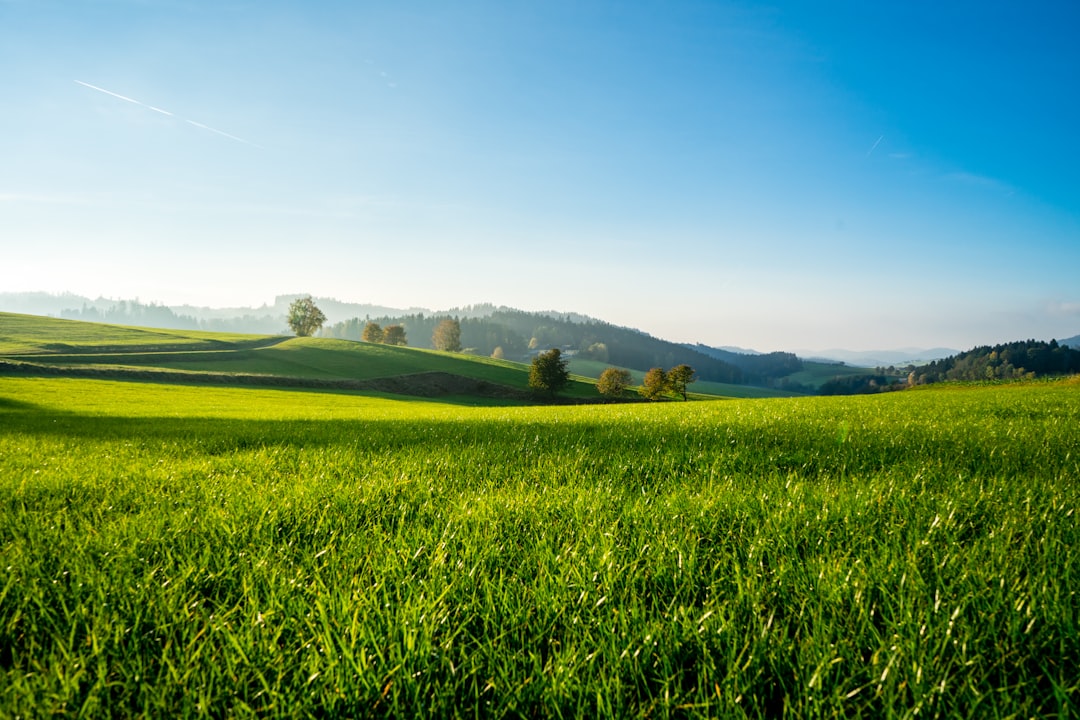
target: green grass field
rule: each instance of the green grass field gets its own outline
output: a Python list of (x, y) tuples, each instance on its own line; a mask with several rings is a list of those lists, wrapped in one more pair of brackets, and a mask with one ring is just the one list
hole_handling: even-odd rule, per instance
[[(353, 392), (0, 375), (0, 717), (1073, 717), (1080, 692), (1080, 518), (1080, 383), (1073, 381), (933, 387), (870, 397), (742, 399), (715, 402), (525, 407), (396, 398)], [(23, 344), (23, 352), (74, 339), (62, 334)], [(246, 342), (208, 336), (191, 342)], [(302, 340), (291, 353), (318, 350)], [(154, 344), (132, 335), (141, 353)]]
[[(521, 363), (412, 348), (329, 339), (233, 335), (186, 331), (163, 331), (0, 313), (0, 360), (53, 369), (59, 372), (93, 374), (103, 377), (130, 377), (134, 372), (144, 379), (153, 379), (155, 373), (170, 372), (169, 382), (182, 373), (185, 383), (227, 382), (230, 377), (240, 384), (257, 384), (260, 378), (300, 380), (300, 384), (364, 381), (437, 373), (480, 381), (523, 392), (528, 390), (528, 366)], [(573, 399), (595, 399), (599, 396), (591, 379), (576, 375), (562, 396)]]
[(266, 336), (240, 335), (195, 331), (165, 330), (119, 326), (0, 312), (0, 355), (32, 354), (37, 355), (109, 350), (126, 352), (176, 350), (217, 350), (260, 345), (270, 339)]
[[(214, 334), (206, 332), (145, 329), (0, 313), (0, 360), (67, 370), (77, 369), (84, 376), (91, 371), (102, 377), (119, 377), (133, 373), (184, 373), (186, 382), (223, 382), (229, 376), (248, 384), (261, 378), (297, 378), (309, 384), (372, 380), (436, 372), (481, 381), (521, 391), (527, 390), (528, 366), (522, 363), (481, 357), (331, 339)], [(571, 360), (572, 383), (561, 396), (579, 401), (599, 399), (594, 382), (609, 365), (589, 361)], [(736, 385), (697, 381), (690, 388), (699, 399), (714, 397), (784, 397), (793, 393)], [(640, 384), (643, 373), (633, 371), (634, 381)]]
[(5, 574), (0, 600), (0, 715), (9, 716), (609, 716), (1066, 716), (1080, 693), (1077, 483), (1080, 465), (1080, 386), (1058, 383), (892, 393), (884, 396), (606, 406), (479, 408), (334, 393), (0, 377), (0, 558)]

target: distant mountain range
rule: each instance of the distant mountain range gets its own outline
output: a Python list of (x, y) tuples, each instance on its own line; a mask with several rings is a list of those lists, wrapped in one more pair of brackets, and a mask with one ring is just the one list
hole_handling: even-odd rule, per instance
[[(167, 306), (155, 303), (99, 297), (95, 299), (68, 293), (56, 295), (42, 292), (0, 293), (0, 310), (27, 314), (135, 325), (142, 325), (152, 322), (152, 326), (176, 329), (226, 330), (256, 333), (289, 333), (286, 318), (289, 304), (304, 294), (279, 295), (272, 303), (254, 307), (213, 308), (201, 306), (185, 305)], [(339, 322), (356, 317), (377, 316), (421, 310), (417, 308), (406, 310), (371, 304), (346, 303), (330, 298), (314, 298), (317, 304), (327, 317), (327, 323)]]
[(856, 351), (840, 349), (831, 349), (822, 351), (796, 350), (796, 354), (807, 360), (823, 362), (840, 362), (858, 367), (866, 367), (871, 368), (895, 366), (920, 365), (939, 359), (958, 354), (959, 350), (941, 347), (925, 349), (911, 347), (890, 350)]
[[(227, 330), (256, 333), (289, 334), (286, 320), (289, 304), (306, 294), (288, 294), (276, 296), (273, 303), (254, 307), (215, 308), (189, 305), (167, 305), (130, 300), (99, 297), (95, 299), (70, 293), (56, 294), (41, 292), (0, 292), (0, 311), (142, 326), (146, 320), (154, 323), (147, 326), (177, 329)], [(326, 324), (330, 325), (357, 318), (393, 317), (412, 314), (451, 315), (461, 318), (481, 318), (509, 308), (486, 303), (438, 311), (418, 307), (398, 308), (372, 304), (343, 302), (333, 298), (315, 297), (314, 301), (327, 317)], [(551, 310), (537, 314), (567, 319), (573, 322), (587, 322), (595, 320), (585, 315)]]
[[(288, 334), (286, 315), (289, 304), (302, 294), (278, 295), (272, 303), (254, 307), (214, 308), (188, 305), (168, 306), (131, 300), (86, 297), (69, 293), (25, 292), (21, 293), (1, 292), (0, 311), (111, 323), (180, 329), (196, 329), (264, 334)], [(919, 365), (959, 354), (958, 350), (951, 348), (903, 348), (890, 350), (860, 351), (833, 349), (823, 351), (795, 350), (791, 353), (760, 353), (753, 350), (729, 346), (712, 347), (698, 343), (683, 346), (722, 361), (745, 367), (749, 356), (769, 355), (780, 361), (793, 354), (804, 360), (830, 363), (842, 363), (858, 367), (900, 367), (912, 364)], [(487, 318), (499, 312), (520, 312), (503, 306), (484, 304), (438, 311), (415, 307), (402, 309), (370, 304), (344, 302), (331, 298), (314, 298), (317, 304), (327, 317), (327, 326), (354, 319), (398, 317), (409, 315), (451, 315), (462, 319)], [(531, 314), (549, 316), (569, 323), (596, 323), (596, 319), (576, 313), (550, 311)], [(1060, 344), (1080, 349), (1080, 335), (1058, 340)]]
[[(904, 348), (893, 350), (859, 351), (851, 351), (840, 349), (833, 349), (822, 351), (796, 350), (795, 353), (804, 360), (826, 362), (842, 362), (851, 366), (872, 368), (893, 366), (900, 367), (911, 365), (919, 366), (938, 360), (962, 354), (964, 351), (950, 348), (939, 347), (930, 349)], [(1080, 350), (1080, 335), (1057, 340), (1058, 344)]]

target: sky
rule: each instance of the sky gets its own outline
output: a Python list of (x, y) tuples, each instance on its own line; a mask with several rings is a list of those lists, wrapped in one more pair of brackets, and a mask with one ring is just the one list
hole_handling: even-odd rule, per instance
[(172, 305), (259, 306), (289, 292), (404, 308), (446, 309), (485, 302), (531, 310), (576, 311), (674, 341), (770, 350), (968, 347), (1032, 338), (1080, 335), (1080, 2), (783, 2), (559, 0), (365, 1), (211, 0), (0, 0), (0, 291), (66, 292)]

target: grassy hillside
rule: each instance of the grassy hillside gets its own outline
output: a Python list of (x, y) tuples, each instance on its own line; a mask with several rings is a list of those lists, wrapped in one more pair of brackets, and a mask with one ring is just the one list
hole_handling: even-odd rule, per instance
[[(528, 388), (528, 364), (469, 355), (443, 353), (430, 350), (321, 338), (243, 335), (177, 330), (154, 330), (40, 317), (0, 313), (0, 358), (83, 374), (92, 369), (100, 376), (110, 375), (165, 380), (160, 371), (172, 371), (167, 380), (187, 382), (241, 380), (252, 382), (260, 378), (301, 379), (305, 385), (361, 382), (436, 373), (509, 388), (524, 393)], [(594, 381), (608, 365), (575, 359), (570, 365), (572, 384), (562, 395), (570, 399), (591, 400), (598, 398)], [(698, 396), (759, 397), (786, 396), (792, 394), (736, 385), (700, 381), (691, 387)], [(423, 378), (416, 378), (416, 394), (429, 394)], [(392, 388), (376, 385), (389, 392), (410, 390), (400, 383)], [(642, 373), (634, 373), (635, 382), (640, 382)], [(470, 394), (467, 387), (460, 394)]]
[[(464, 378), (526, 393), (528, 389), (528, 367), (521, 363), (409, 348), (318, 338), (231, 335), (195, 331), (165, 330), (161, 331), (0, 313), (0, 357), (70, 373), (93, 371), (101, 376), (134, 377), (141, 379), (166, 378), (160, 371), (171, 371), (168, 380), (188, 382), (242, 380), (248, 383), (267, 378), (282, 380), (296, 379), (309, 386), (317, 381), (328, 387), (337, 381), (341, 387), (365, 388), (348, 382), (395, 378), (413, 378), (420, 395), (431, 389), (428, 375)], [(570, 398), (592, 399), (598, 395), (593, 384), (586, 378), (577, 377), (563, 395)], [(410, 394), (407, 380), (393, 386), (371, 385), (377, 389), (387, 387)]]
[(248, 347), (256, 347), (273, 339), (268, 336), (227, 334), (190, 330), (162, 330), (121, 326), (0, 312), (0, 355), (44, 355), (87, 352), (127, 352), (181, 350), (230, 350)]
[(0, 717), (110, 717), (1065, 717), (1080, 699), (1080, 572), (1076, 477), (1080, 476), (1080, 385), (1060, 383), (926, 389), (868, 397), (591, 406), (477, 408), (340, 393), (0, 376)]

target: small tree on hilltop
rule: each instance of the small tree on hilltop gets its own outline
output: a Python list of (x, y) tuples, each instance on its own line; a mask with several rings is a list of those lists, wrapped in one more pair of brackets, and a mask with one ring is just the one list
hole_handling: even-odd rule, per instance
[(315, 304), (310, 295), (293, 301), (290, 305), (287, 319), (289, 327), (295, 332), (297, 336), (304, 337), (311, 336), (320, 329), (326, 318), (322, 312)]
[(406, 334), (405, 328), (401, 325), (389, 325), (383, 329), (383, 343), (396, 346), (403, 346), (407, 345)]
[(552, 397), (569, 384), (569, 372), (567, 368), (567, 361), (561, 357), (561, 352), (557, 347), (534, 357), (531, 364), (528, 383), (530, 387), (534, 392)]
[(696, 374), (694, 370), (691, 366), (684, 364), (680, 364), (667, 372), (667, 383), (668, 387), (673, 393), (682, 395), (684, 401), (688, 400), (687, 387), (690, 383), (694, 382), (696, 378)]
[(639, 391), (641, 395), (650, 400), (657, 400), (661, 398), (668, 388), (667, 375), (663, 369), (658, 367), (654, 367), (647, 372), (644, 377), (642, 386)]
[(378, 323), (372, 322), (368, 322), (365, 327), (362, 334), (362, 339), (364, 342), (375, 343), (379, 343), (383, 342), (383, 329)]
[(450, 352), (461, 352), (461, 330), (459, 321), (452, 318), (446, 318), (439, 322), (434, 330), (432, 338), (432, 343), (435, 349)]
[(598, 392), (606, 397), (616, 398), (621, 397), (624, 392), (630, 385), (632, 381), (631, 373), (627, 370), (618, 368), (611, 367), (604, 370), (601, 374), (597, 384), (597, 388)]

